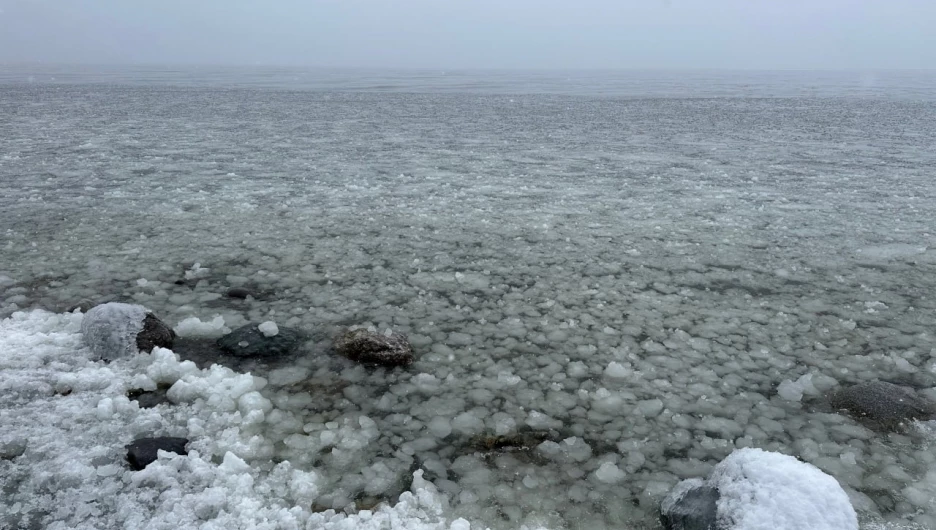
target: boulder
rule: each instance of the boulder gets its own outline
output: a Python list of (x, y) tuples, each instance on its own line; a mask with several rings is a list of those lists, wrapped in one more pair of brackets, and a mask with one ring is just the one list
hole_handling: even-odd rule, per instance
[(304, 339), (302, 333), (291, 328), (277, 327), (275, 335), (260, 330), (260, 324), (252, 323), (236, 329), (230, 333), (219, 338), (216, 343), (224, 352), (240, 357), (269, 357), (289, 355), (297, 350), (301, 345)]
[(403, 366), (411, 364), (414, 359), (413, 350), (406, 336), (400, 334), (380, 333), (363, 328), (351, 328), (335, 339), (334, 348), (339, 354), (358, 362), (388, 366)]
[(707, 480), (691, 479), (679, 483), (663, 501), (661, 507), (661, 520), (666, 530), (754, 530), (763, 528), (817, 530), (858, 530), (857, 516), (846, 493), (835, 479), (812, 465), (783, 454), (746, 447), (735, 451), (714, 467)]
[(93, 307), (84, 315), (81, 326), (83, 340), (97, 359), (111, 360), (136, 354), (141, 351), (150, 352), (155, 346), (171, 348), (176, 334), (147, 309), (140, 305), (110, 302)]
[(912, 389), (881, 381), (872, 381), (854, 385), (840, 390), (830, 395), (829, 401), (833, 408), (846, 411), (860, 420), (868, 421), (874, 426), (889, 430), (893, 430), (913, 420), (928, 420), (936, 417), (936, 403), (919, 395)]
[(187, 451), (185, 447), (189, 442), (186, 438), (172, 437), (155, 437), (153, 438), (144, 438), (138, 439), (126, 446), (127, 452), (126, 458), (132, 469), (137, 470), (141, 470), (157, 459), (158, 451), (161, 450), (187, 456)]

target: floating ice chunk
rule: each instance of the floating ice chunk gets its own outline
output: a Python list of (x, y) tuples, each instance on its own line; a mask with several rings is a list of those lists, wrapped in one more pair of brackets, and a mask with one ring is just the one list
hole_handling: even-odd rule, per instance
[(660, 414), (664, 407), (663, 402), (659, 399), (654, 398), (649, 400), (642, 400), (637, 403), (637, 410), (643, 417), (655, 417)]
[(626, 367), (620, 363), (613, 361), (612, 360), (604, 370), (604, 375), (607, 377), (617, 379), (623, 379), (631, 376), (634, 372), (628, 367)]
[(798, 378), (795, 382), (788, 380), (782, 381), (778, 387), (778, 395), (783, 399), (789, 401), (799, 402), (805, 393), (816, 394), (817, 392), (812, 383), (812, 374), (806, 374)]
[(452, 426), (450, 421), (448, 418), (441, 416), (436, 416), (429, 421), (427, 427), (430, 433), (437, 438), (446, 438), (452, 431)]
[(529, 412), (526, 421), (527, 424), (534, 429), (545, 429), (561, 427), (561, 422), (552, 418), (545, 414), (535, 410)]
[(465, 412), (453, 418), (451, 425), (453, 430), (466, 435), (474, 435), (482, 432), (484, 428), (484, 424), (482, 420), (469, 412)]
[(421, 392), (428, 393), (433, 393), (439, 390), (440, 386), (440, 382), (438, 378), (431, 374), (425, 373), (421, 373), (412, 378), (412, 382)]
[(569, 377), (576, 378), (582, 378), (587, 377), (588, 373), (588, 368), (583, 362), (579, 361), (574, 361), (567, 366), (567, 373)]
[(594, 472), (595, 478), (601, 482), (608, 484), (614, 484), (619, 482), (627, 476), (618, 466), (611, 462), (605, 462)]
[(279, 332), (278, 327), (275, 322), (271, 321), (266, 321), (258, 325), (258, 330), (266, 337), (272, 337), (276, 336)]
[(507, 371), (502, 371), (498, 373), (497, 380), (498, 382), (503, 384), (506, 386), (512, 386), (518, 384), (522, 380), (520, 376), (511, 373)]
[(185, 271), (184, 276), (186, 280), (198, 279), (207, 277), (210, 273), (210, 269), (201, 267), (201, 263), (194, 263), (190, 269)]
[(195, 338), (216, 339), (231, 332), (231, 329), (225, 326), (225, 321), (221, 315), (215, 315), (212, 320), (207, 322), (201, 320), (197, 317), (189, 317), (179, 322), (173, 329), (179, 337), (188, 338)]

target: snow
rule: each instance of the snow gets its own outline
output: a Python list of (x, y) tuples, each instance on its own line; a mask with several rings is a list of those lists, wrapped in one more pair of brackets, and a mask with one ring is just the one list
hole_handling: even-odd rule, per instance
[(719, 521), (731, 521), (731, 530), (756, 530), (774, 528), (813, 530), (858, 530), (857, 516), (846, 493), (835, 479), (812, 465), (783, 454), (749, 448), (736, 450), (713, 469), (709, 482), (718, 489), (720, 496), (717, 504)]

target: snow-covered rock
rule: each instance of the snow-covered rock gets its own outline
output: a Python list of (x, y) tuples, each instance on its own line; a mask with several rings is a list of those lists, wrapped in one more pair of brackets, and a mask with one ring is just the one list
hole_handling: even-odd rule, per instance
[(661, 506), (662, 519), (668, 529), (703, 530), (711, 527), (712, 503), (715, 507), (716, 528), (727, 530), (858, 530), (857, 515), (846, 493), (835, 479), (812, 465), (783, 454), (752, 448), (735, 450), (714, 468), (707, 480), (691, 479), (679, 483), (664, 500)]

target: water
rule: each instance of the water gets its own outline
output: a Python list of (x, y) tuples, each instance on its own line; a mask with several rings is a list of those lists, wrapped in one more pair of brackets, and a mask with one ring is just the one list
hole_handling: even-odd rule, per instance
[[(309, 374), (315, 404), (290, 405), (295, 384), (271, 374), (264, 395), (294, 421), (240, 427), (234, 438), (262, 437), (261, 449), (241, 447), (241, 457), (259, 467), (272, 456), (321, 473), (318, 507), (340, 509), (354, 502), (394, 501), (416, 466), (451, 500), (447, 513), (507, 529), (535, 523), (557, 528), (655, 528), (660, 496), (680, 479), (704, 475), (735, 447), (756, 446), (797, 456), (832, 474), (849, 492), (865, 526), (936, 523), (936, 507), (906, 490), (934, 491), (930, 441), (919, 426), (904, 434), (878, 433), (822, 407), (822, 392), (865, 380), (888, 380), (935, 393), (936, 185), (936, 75), (924, 72), (844, 73), (784, 72), (378, 72), (211, 68), (84, 69), (16, 66), (0, 69), (0, 318), (27, 307), (63, 311), (84, 299), (136, 301), (174, 325), (192, 315), (206, 322), (219, 313), (229, 327), (266, 319), (319, 336), (291, 369)], [(406, 370), (365, 370), (328, 353), (328, 339), (342, 326), (361, 323), (410, 335), (419, 360)], [(285, 442), (364, 415), (375, 423), (376, 434), (347, 461)], [(572, 456), (551, 458), (535, 450), (489, 450), (482, 441), (529, 431), (559, 443), (574, 436)], [(798, 403), (778, 396), (777, 385), (811, 372), (818, 392)], [(606, 461), (619, 466), (626, 478), (610, 485), (593, 474)], [(230, 286), (245, 283), (259, 298), (245, 302), (222, 297)], [(217, 433), (198, 442), (220, 457), (232, 443)], [(209, 270), (197, 281), (183, 281), (196, 262)], [(375, 474), (388, 485), (367, 489)]]

